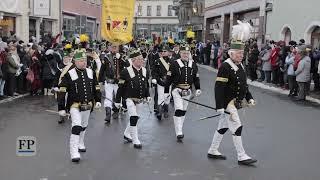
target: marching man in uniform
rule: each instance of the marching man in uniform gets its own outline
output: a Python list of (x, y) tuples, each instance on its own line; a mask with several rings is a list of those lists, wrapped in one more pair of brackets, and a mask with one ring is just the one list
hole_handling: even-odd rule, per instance
[(132, 51), (129, 57), (132, 59), (132, 65), (124, 69), (121, 73), (119, 83), (119, 88), (116, 97), (116, 106), (119, 107), (121, 106), (121, 97), (126, 99), (126, 103), (130, 120), (124, 132), (124, 139), (129, 142), (133, 143), (135, 148), (139, 149), (143, 147), (138, 137), (138, 132), (137, 125), (139, 117), (138, 114), (140, 114), (142, 106), (144, 102), (150, 103), (151, 99), (149, 91), (149, 86), (148, 82), (149, 76), (145, 67), (143, 67), (144, 59), (139, 49), (137, 49)]
[[(121, 59), (121, 55), (119, 53), (119, 47), (116, 45), (112, 45), (111, 48), (111, 52), (107, 54), (106, 55), (103, 60), (103, 61), (99, 76), (99, 81), (102, 87), (103, 88), (104, 88), (103, 92), (105, 96), (104, 105), (106, 113), (106, 116), (105, 120), (106, 124), (109, 124), (111, 120), (111, 113), (113, 105), (113, 101), (114, 97), (117, 92), (118, 88), (118, 82), (120, 77), (120, 73), (128, 64), (124, 61)], [(114, 115), (115, 116), (117, 116), (118, 109), (114, 108), (113, 107)]]
[[(232, 36), (233, 40), (229, 52), (230, 58), (223, 63), (219, 69), (215, 86), (215, 91), (216, 107), (218, 112), (221, 113), (218, 127), (214, 134), (211, 146), (208, 151), (208, 157), (215, 159), (226, 159), (226, 157), (219, 152), (218, 149), (223, 136), (228, 129), (232, 132), (234, 145), (236, 149), (238, 157), (238, 164), (243, 165), (250, 165), (258, 161), (253, 159), (247, 155), (243, 147), (241, 135), (242, 131), (242, 125), (238, 114), (238, 110), (245, 106), (254, 106), (255, 102), (248, 88), (246, 75), (244, 67), (241, 63), (244, 51), (244, 42), (249, 38), (251, 26), (247, 23), (243, 23), (238, 20), (238, 25), (233, 26)], [(225, 111), (231, 114), (225, 114)]]
[[(100, 86), (99, 86), (94, 73), (91, 69), (87, 68), (87, 58), (85, 50), (76, 50), (74, 54), (74, 61), (75, 67), (71, 68), (62, 79), (62, 81), (59, 85), (58, 103), (59, 115), (64, 117), (66, 114), (66, 110), (70, 108), (70, 113), (72, 122), (72, 126), (70, 140), (70, 150), (71, 158), (72, 162), (80, 162), (80, 152), (86, 152), (86, 148), (84, 144), (84, 138), (91, 110), (94, 105), (96, 109), (101, 107), (100, 99), (101, 100)], [(66, 106), (65, 100), (65, 96), (68, 92), (67, 102)]]
[(171, 62), (172, 63), (168, 55), (170, 50), (169, 47), (165, 46), (160, 51), (160, 58), (155, 62), (155, 66), (152, 72), (153, 77), (152, 82), (153, 84), (157, 85), (157, 89), (156, 87), (158, 97), (156, 102), (154, 103), (157, 103), (158, 111), (156, 115), (159, 120), (161, 120), (163, 112), (165, 118), (168, 118), (168, 110), (170, 102), (170, 98), (171, 86), (169, 89), (169, 93), (165, 93), (165, 85), (167, 77), (167, 73), (169, 70)]
[[(66, 50), (64, 51), (63, 62), (59, 65), (57, 65), (59, 70), (56, 74), (56, 76), (54, 82), (54, 90), (58, 95), (60, 92), (58, 87), (62, 80), (62, 79), (69, 70), (70, 68), (74, 66), (72, 62), (73, 51), (72, 51), (70, 47), (70, 50)], [(60, 116), (60, 120), (57, 122), (60, 124), (64, 123), (67, 118), (67, 116)], [(65, 46), (69, 45), (71, 44), (68, 44)], [(66, 94), (65, 92), (64, 94)]]
[(178, 141), (181, 142), (184, 137), (183, 131), (182, 131), (185, 118), (186, 110), (187, 110), (188, 102), (182, 99), (190, 99), (191, 93), (192, 85), (194, 85), (196, 90), (195, 93), (196, 96), (200, 96), (201, 92), (200, 87), (200, 81), (198, 72), (198, 68), (196, 64), (190, 57), (190, 50), (189, 46), (185, 45), (180, 47), (180, 54), (181, 58), (173, 62), (172, 63), (169, 70), (167, 74), (167, 83), (165, 93), (169, 93), (169, 87), (172, 83), (172, 94), (174, 101), (175, 113), (173, 117), (176, 135)]

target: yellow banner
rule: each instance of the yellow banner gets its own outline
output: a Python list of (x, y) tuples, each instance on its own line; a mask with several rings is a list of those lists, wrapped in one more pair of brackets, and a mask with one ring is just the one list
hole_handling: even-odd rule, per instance
[(133, 18), (134, 14), (134, 10), (135, 0), (102, 0), (101, 33), (102, 37), (108, 41), (117, 44), (125, 44), (131, 41), (132, 39)]

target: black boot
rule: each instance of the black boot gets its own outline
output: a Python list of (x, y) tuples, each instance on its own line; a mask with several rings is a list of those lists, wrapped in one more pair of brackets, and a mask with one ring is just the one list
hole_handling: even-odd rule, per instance
[[(157, 103), (154, 104), (154, 111), (157, 114), (158, 113), (158, 106)], [(156, 101), (155, 101), (156, 102)]]
[(168, 110), (168, 106), (169, 105), (165, 104), (164, 103), (163, 108), (164, 117), (167, 118), (169, 117)]
[(156, 115), (158, 120), (161, 120), (162, 116), (163, 106), (162, 105), (158, 105), (158, 111)]
[(110, 107), (106, 107), (105, 109), (106, 111), (106, 115), (105, 122), (106, 124), (110, 124), (111, 118), (111, 108)]
[(248, 160), (238, 161), (239, 166), (240, 165), (251, 166), (258, 161), (255, 159), (246, 159)]
[(60, 124), (64, 123), (66, 118), (68, 117), (64, 116), (60, 116), (60, 120), (57, 122)]

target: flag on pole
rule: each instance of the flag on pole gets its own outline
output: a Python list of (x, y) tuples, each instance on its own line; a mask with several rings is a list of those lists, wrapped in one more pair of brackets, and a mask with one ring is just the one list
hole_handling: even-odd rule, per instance
[(133, 39), (132, 36), (133, 21), (134, 11), (135, 0), (102, 0), (101, 33), (102, 37), (108, 41), (117, 44), (124, 44), (128, 43)]

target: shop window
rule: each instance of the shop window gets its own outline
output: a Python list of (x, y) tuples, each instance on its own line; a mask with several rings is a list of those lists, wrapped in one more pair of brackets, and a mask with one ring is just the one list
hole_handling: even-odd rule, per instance
[(8, 17), (4, 16), (3, 19), (0, 20), (0, 37), (8, 37), (12, 34), (15, 34), (15, 26), (16, 22), (15, 17)]

